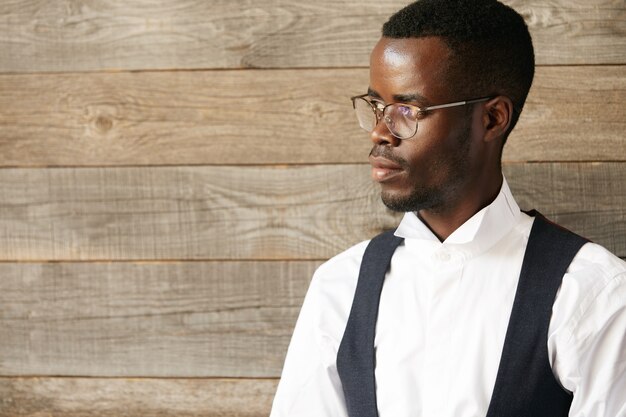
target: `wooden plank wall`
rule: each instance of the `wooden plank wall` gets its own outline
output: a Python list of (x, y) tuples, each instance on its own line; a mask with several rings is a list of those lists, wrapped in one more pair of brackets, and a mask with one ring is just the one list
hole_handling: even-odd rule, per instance
[[(323, 260), (397, 222), (398, 216), (385, 210), (367, 173), (368, 140), (353, 122), (348, 97), (366, 89), (368, 55), (386, 18), (406, 1), (337, 1), (259, 0), (158, 0), (153, 2), (0, 0), (0, 347), (0, 416), (264, 416), (268, 413), (290, 335), (312, 272)], [(506, 0), (526, 17), (534, 37), (539, 68), (526, 110), (505, 151), (505, 172), (522, 207), (534, 207), (626, 258), (626, 3), (622, 0)]]

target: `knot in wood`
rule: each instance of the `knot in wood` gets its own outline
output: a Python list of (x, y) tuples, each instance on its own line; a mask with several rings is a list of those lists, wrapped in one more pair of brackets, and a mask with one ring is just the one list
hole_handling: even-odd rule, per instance
[(100, 132), (105, 133), (112, 129), (113, 125), (113, 121), (112, 119), (105, 116), (98, 116), (95, 120), (95, 125), (96, 129)]

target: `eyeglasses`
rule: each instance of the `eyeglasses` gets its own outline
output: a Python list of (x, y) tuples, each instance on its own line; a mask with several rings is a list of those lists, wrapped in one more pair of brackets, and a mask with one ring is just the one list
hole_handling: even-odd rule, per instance
[(382, 119), (392, 135), (400, 139), (407, 139), (415, 135), (417, 131), (419, 115), (428, 111), (445, 108), (466, 105), (489, 100), (493, 97), (486, 97), (425, 107), (420, 107), (413, 105), (401, 103), (396, 103), (384, 104), (383, 102), (367, 100), (368, 94), (351, 97), (351, 99), (360, 127), (371, 133), (381, 119)]

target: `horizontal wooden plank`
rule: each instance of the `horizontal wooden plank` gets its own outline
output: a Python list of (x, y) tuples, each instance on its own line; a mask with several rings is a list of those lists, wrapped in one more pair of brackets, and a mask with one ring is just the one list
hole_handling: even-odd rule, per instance
[(68, 165), (221, 164), (295, 163), (337, 162), (341, 160), (365, 161), (371, 144), (359, 129), (348, 97), (367, 88), (367, 70), (283, 70), (259, 71), (179, 72), (0, 76), (0, 166)]
[[(4, 1), (0, 19), (0, 72), (67, 71), (86, 71), (108, 69), (239, 68), (255, 67), (270, 68), (367, 66), (369, 52), (379, 37), (381, 25), (394, 12), (406, 4), (406, 0), (378, 1), (344, 1), (339, 8), (335, 1), (259, 0), (252, 5), (246, 0), (233, 1), (163, 0), (151, 2), (149, 8), (141, 3), (99, 0), (64, 3), (35, 0)], [(625, 7), (623, 0), (558, 0), (547, 2), (536, 0), (505, 0), (526, 18), (534, 38), (538, 64), (626, 64), (626, 40), (624, 22)]]
[[(365, 162), (371, 145), (367, 134), (358, 128), (349, 99), (350, 95), (365, 91), (368, 83), (368, 71), (364, 69), (319, 70), (219, 71), (93, 74), (0, 75), (0, 166), (100, 166), (133, 165), (339, 163)], [(505, 149), (504, 158), (508, 161), (609, 161), (626, 159), (626, 80), (622, 66), (584, 67), (540, 67), (526, 108)]]
[(365, 166), (347, 165), (343, 166), (209, 167), (75, 168), (37, 169), (4, 169), (0, 171), (0, 260), (69, 260), (218, 259), (322, 259), (397, 223), (397, 217), (384, 210)]
[(267, 417), (278, 380), (266, 379), (232, 380), (208, 379), (142, 379), (50, 378), (0, 378), (0, 415), (16, 417), (133, 417), (147, 416), (164, 417)]
[(279, 377), (290, 337), (311, 276), (320, 262), (178, 262), (154, 263), (0, 263), (0, 375), (47, 375), (155, 377)]
[(536, 209), (555, 222), (605, 247), (618, 256), (626, 257), (626, 180), (626, 163), (569, 163), (567, 164), (514, 164), (503, 167), (505, 174), (518, 203), (522, 209)]
[(507, 142), (504, 149), (503, 159), (508, 162), (535, 161), (626, 161), (626, 77), (617, 74), (624, 73), (625, 67), (574, 67), (572, 68), (542, 68), (538, 69), (525, 106), (519, 121)]
[[(275, 259), (324, 259), (397, 223), (400, 215), (386, 210), (379, 200), (378, 186), (371, 181), (368, 165), (315, 165), (311, 166), (234, 166), (0, 169), (0, 260), (38, 260)], [(506, 165), (505, 172), (523, 207), (534, 207), (552, 215), (564, 225), (604, 245), (620, 256), (626, 255), (626, 181), (626, 163), (534, 163)]]

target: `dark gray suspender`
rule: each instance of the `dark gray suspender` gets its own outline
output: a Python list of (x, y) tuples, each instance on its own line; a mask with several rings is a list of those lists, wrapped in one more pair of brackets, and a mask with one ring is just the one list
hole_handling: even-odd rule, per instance
[[(550, 222), (534, 211), (536, 217), (525, 253), (520, 277), (506, 336), (495, 385), (488, 412), (487, 417), (557, 417), (566, 416), (571, 403), (572, 396), (562, 389), (554, 378), (548, 361), (547, 336), (552, 307), (563, 276), (576, 253), (587, 240)], [(394, 236), (392, 232), (386, 232), (374, 238), (368, 246), (363, 257), (354, 299), (344, 335), (337, 356), (337, 368), (342, 384), (348, 411), (349, 417), (378, 417), (376, 394), (374, 340), (379, 301), (385, 276), (394, 252), (403, 239)]]
[(348, 411), (349, 417), (378, 417), (376, 398), (374, 338), (380, 297), (386, 272), (388, 270), (393, 253), (403, 239), (394, 236), (393, 231), (389, 231), (375, 237), (369, 244), (364, 254), (360, 269), (359, 277), (350, 314), (337, 356), (337, 366), (343, 389)]
[(573, 397), (559, 385), (554, 376), (549, 362), (547, 344), (548, 330), (554, 301), (564, 275), (574, 257), (587, 240), (549, 221), (534, 211), (535, 219), (525, 254), (519, 281), (509, 323), (495, 385), (488, 411), (487, 417), (527, 416), (566, 417)]

